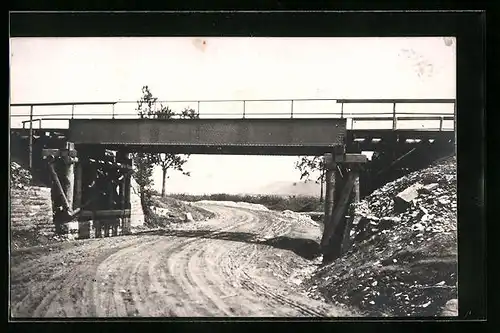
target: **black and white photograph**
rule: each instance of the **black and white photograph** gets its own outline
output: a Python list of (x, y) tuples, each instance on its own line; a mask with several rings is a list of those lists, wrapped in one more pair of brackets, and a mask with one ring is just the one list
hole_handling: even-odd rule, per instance
[(371, 318), (458, 317), (457, 165), (456, 152), (456, 38), (451, 36), (417, 37), (109, 37), (10, 37), (10, 137), (9, 306), (11, 318), (65, 318), (276, 317)]

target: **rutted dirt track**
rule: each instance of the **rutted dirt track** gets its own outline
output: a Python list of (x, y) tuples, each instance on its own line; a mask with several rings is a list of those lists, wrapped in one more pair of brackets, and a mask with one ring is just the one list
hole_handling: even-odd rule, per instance
[[(319, 235), (319, 230), (308, 239), (302, 239), (300, 231), (290, 221), (273, 212), (257, 211), (208, 204), (209, 209), (216, 213), (217, 217), (208, 221), (181, 225), (178, 229), (149, 232), (139, 235), (85, 240), (15, 251), (11, 255), (11, 313), (13, 317), (94, 317), (245, 316), (345, 316), (353, 315), (348, 310), (309, 298), (294, 281), (301, 269), (310, 268), (314, 265), (310, 260), (315, 243), (311, 240)], [(306, 227), (302, 230), (314, 230), (314, 226)]]

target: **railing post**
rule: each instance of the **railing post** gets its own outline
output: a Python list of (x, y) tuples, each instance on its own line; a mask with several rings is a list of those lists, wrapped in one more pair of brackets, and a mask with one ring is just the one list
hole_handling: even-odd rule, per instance
[(197, 112), (199, 116), (200, 114), (200, 101), (197, 101)]
[(74, 110), (75, 106), (73, 103), (72, 106), (71, 119), (75, 118), (74, 117)]
[(445, 117), (441, 116), (440, 118), (440, 122), (439, 131), (442, 131), (443, 127), (443, 121), (444, 119), (443, 118)]
[(393, 130), (396, 130), (397, 125), (396, 110), (396, 104), (394, 101), (393, 106)]
[(115, 119), (115, 104), (112, 104), (112, 119)]
[(294, 100), (291, 100), (291, 118), (293, 118), (293, 112)]
[(454, 106), (454, 115), (453, 122), (454, 138), (455, 154), (457, 154), (457, 133), (456, 126), (457, 112), (456, 105), (456, 101), (455, 99)]
[(245, 118), (246, 110), (246, 102), (247, 101), (243, 100), (243, 120)]
[(344, 103), (341, 103), (341, 119), (345, 118), (344, 117)]
[(29, 138), (29, 168), (32, 175), (33, 175), (33, 105), (31, 105), (30, 108), (30, 119)]

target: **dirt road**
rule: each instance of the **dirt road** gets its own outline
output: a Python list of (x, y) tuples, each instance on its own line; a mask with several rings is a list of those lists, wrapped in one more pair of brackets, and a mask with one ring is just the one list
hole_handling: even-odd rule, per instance
[(317, 243), (312, 241), (320, 236), (318, 227), (295, 224), (274, 212), (256, 211), (212, 205), (205, 205), (218, 216), (210, 221), (183, 224), (174, 229), (154, 231), (137, 235), (77, 241), (19, 250), (11, 253), (11, 313), (13, 317), (97, 317), (242, 316), (350, 316), (351, 312), (308, 297), (297, 282), (301, 271), (313, 268), (314, 262), (309, 260), (317, 254)]

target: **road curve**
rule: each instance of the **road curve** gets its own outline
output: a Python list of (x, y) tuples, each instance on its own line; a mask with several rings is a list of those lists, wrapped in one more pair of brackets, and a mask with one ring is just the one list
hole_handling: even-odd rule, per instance
[[(184, 224), (173, 230), (164, 230), (129, 236), (86, 240), (20, 250), (11, 253), (11, 292), (10, 299), (11, 315), (16, 318), (25, 317), (224, 317), (291, 317), (304, 316), (323, 317), (352, 315), (350, 311), (308, 297), (292, 279), (301, 269), (313, 265), (294, 243), (301, 241), (290, 237), (295, 227), (290, 221), (273, 212), (257, 211), (217, 205), (206, 205), (217, 217), (209, 221)], [(301, 240), (310, 246), (313, 241)]]

